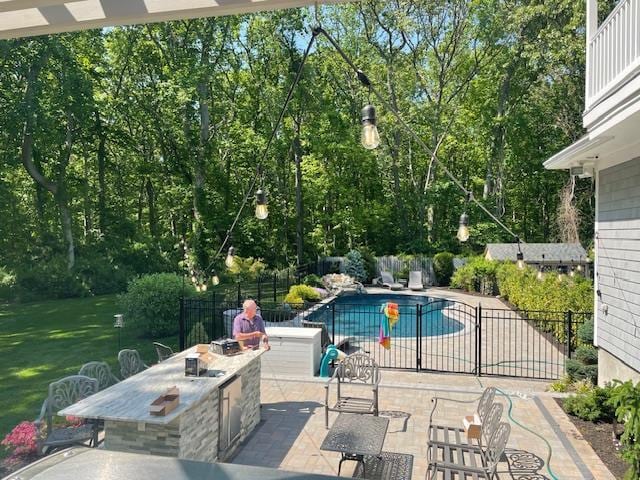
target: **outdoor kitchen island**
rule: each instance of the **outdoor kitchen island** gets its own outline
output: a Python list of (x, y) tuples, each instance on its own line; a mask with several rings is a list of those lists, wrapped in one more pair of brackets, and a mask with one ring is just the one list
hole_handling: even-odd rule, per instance
[[(185, 357), (195, 352), (193, 347), (81, 401), (59, 412), (60, 414), (104, 421), (104, 439), (103, 448), (110, 450), (158, 455), (210, 462), (223, 461), (230, 456), (241, 441), (256, 427), (260, 420), (260, 380), (261, 356), (265, 350), (251, 350), (229, 356), (209, 354), (213, 360), (209, 363), (209, 376), (194, 377), (185, 375)], [(154, 416), (149, 413), (151, 403), (174, 385), (179, 391), (179, 405), (165, 416)]]

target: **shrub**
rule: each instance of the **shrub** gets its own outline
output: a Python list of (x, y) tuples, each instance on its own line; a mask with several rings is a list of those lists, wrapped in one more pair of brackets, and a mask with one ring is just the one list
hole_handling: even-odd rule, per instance
[(366, 281), (367, 273), (365, 269), (364, 260), (361, 254), (356, 250), (352, 250), (347, 253), (345, 263), (344, 273), (355, 278), (357, 281), (362, 282)]
[(596, 348), (590, 345), (582, 345), (578, 346), (575, 352), (575, 359), (585, 365), (594, 365), (598, 363), (598, 352)]
[(567, 374), (560, 379), (550, 384), (549, 390), (553, 392), (565, 392), (569, 391), (569, 389), (572, 383), (571, 379)]
[(90, 259), (83, 258), (79, 260), (76, 268), (79, 276), (93, 295), (99, 295), (115, 293), (120, 293), (126, 291), (128, 281), (135, 273), (127, 268), (123, 268), (110, 262), (106, 257), (98, 256)]
[(88, 287), (81, 280), (75, 271), (70, 271), (67, 267), (66, 258), (60, 257), (55, 257), (49, 260), (43, 260), (33, 264), (29, 269), (18, 271), (16, 275), (16, 296), (18, 301), (28, 301), (42, 299), (56, 299), (88, 296), (90, 292)]
[(294, 285), (290, 287), (289, 294), (300, 298), (305, 301), (314, 302), (318, 302), (321, 298), (321, 294), (314, 288), (307, 285)]
[(568, 413), (584, 420), (593, 422), (600, 421), (611, 421), (614, 416), (614, 410), (609, 402), (612, 391), (610, 387), (601, 388), (596, 386), (585, 392), (568, 397), (564, 402), (564, 408)]
[(377, 260), (370, 248), (365, 246), (360, 248), (360, 252), (362, 256), (364, 263), (366, 274), (366, 283), (372, 283), (373, 278), (377, 276)]
[(567, 373), (573, 381), (589, 379), (593, 384), (597, 383), (598, 366), (593, 364), (585, 364), (575, 359), (567, 359), (565, 364)]
[(299, 309), (303, 307), (304, 306), (304, 302), (303, 298), (298, 295), (291, 292), (290, 292), (285, 296), (284, 301), (284, 303), (289, 305), (292, 308)]
[(303, 284), (313, 287), (316, 287), (321, 288), (324, 286), (322, 282), (322, 279), (317, 275), (313, 274), (309, 274), (303, 278)]
[(9, 300), (13, 298), (16, 284), (16, 279), (15, 275), (6, 268), (0, 267), (0, 300)]
[(629, 469), (625, 475), (625, 480), (640, 479), (640, 442), (637, 440), (640, 439), (640, 381), (635, 386), (631, 380), (623, 383), (615, 379), (608, 404), (615, 409), (615, 415), (618, 421), (624, 422), (624, 432), (620, 439), (622, 447), (622, 457), (630, 464)]
[(451, 252), (440, 252), (433, 257), (433, 267), (437, 283), (441, 286), (448, 286), (451, 282), (451, 277), (454, 271), (454, 266), (453, 262), (454, 256)]
[(185, 283), (182, 277), (171, 273), (159, 273), (142, 276), (130, 282), (127, 293), (119, 296), (119, 304), (123, 309), (127, 319), (133, 324), (143, 329), (145, 334), (154, 337), (164, 337), (176, 334), (179, 328), (180, 298), (184, 293), (188, 296), (195, 294), (195, 288), (189, 283)]
[(594, 335), (594, 323), (593, 316), (589, 316), (578, 328), (576, 334), (578, 339), (584, 344), (589, 346), (593, 345)]
[(202, 344), (209, 343), (210, 339), (202, 322), (197, 322), (192, 328), (189, 333), (187, 337), (186, 342), (187, 346), (192, 346), (198, 344)]
[(471, 259), (464, 265), (456, 270), (451, 278), (451, 286), (469, 291), (476, 291), (481, 293), (494, 294), (497, 289), (497, 272), (499, 264), (496, 262), (488, 260), (481, 256), (478, 256)]

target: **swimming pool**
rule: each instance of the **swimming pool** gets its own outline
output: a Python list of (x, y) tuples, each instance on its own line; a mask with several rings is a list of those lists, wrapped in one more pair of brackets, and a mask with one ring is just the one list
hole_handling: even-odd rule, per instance
[(387, 302), (398, 303), (400, 316), (398, 322), (393, 326), (392, 337), (416, 337), (417, 329), (421, 328), (421, 336), (439, 336), (457, 332), (465, 328), (462, 323), (449, 317), (442, 312), (442, 308), (447, 306), (447, 302), (440, 302), (433, 304), (428, 308), (422, 308), (421, 322), (417, 321), (419, 306), (425, 306), (434, 299), (425, 296), (390, 294), (367, 294), (363, 295), (343, 295), (310, 315), (308, 320), (319, 321), (326, 323), (330, 332), (335, 329), (335, 333), (346, 336), (369, 337), (377, 337), (383, 315), (380, 310), (382, 305)]

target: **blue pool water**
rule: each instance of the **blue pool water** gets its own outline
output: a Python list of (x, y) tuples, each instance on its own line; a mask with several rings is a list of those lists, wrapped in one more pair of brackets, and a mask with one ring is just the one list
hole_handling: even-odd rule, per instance
[[(387, 302), (397, 303), (399, 307), (400, 317), (398, 322), (393, 326), (392, 337), (415, 337), (420, 327), (422, 336), (436, 336), (454, 333), (463, 329), (463, 324), (445, 315), (442, 311), (442, 307), (446, 307), (446, 302), (429, 303), (432, 299), (424, 296), (389, 294), (366, 294), (362, 295), (350, 295), (340, 296), (333, 302), (315, 312), (310, 316), (309, 320), (326, 322), (330, 333), (335, 326), (335, 334), (350, 336), (371, 337), (378, 337), (380, 323), (384, 316), (381, 312), (381, 306)], [(422, 305), (420, 322), (418, 320), (418, 305)]]

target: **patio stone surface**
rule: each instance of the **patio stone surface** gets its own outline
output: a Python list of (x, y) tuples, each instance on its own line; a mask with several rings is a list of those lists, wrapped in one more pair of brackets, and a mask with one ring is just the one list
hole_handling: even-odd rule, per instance
[[(413, 455), (413, 479), (424, 479), (427, 467), (426, 432), (434, 396), (464, 400), (475, 400), (486, 386), (494, 385), (507, 394), (513, 403), (512, 418), (546, 438), (552, 449), (550, 468), (559, 479), (568, 480), (598, 479), (609, 480), (614, 478), (555, 402), (550, 393), (545, 392), (547, 384), (539, 381), (457, 375), (440, 375), (390, 370), (383, 370), (380, 391), (380, 414), (391, 418), (383, 450)], [(324, 381), (316, 378), (300, 379), (278, 377), (264, 371), (261, 385), (262, 419), (259, 425), (240, 447), (231, 463), (271, 467), (292, 471), (336, 475), (340, 454), (319, 450), (327, 432), (324, 426)], [(512, 427), (507, 454), (511, 458), (511, 462), (503, 461), (499, 467), (499, 479), (552, 478), (547, 470), (548, 449), (543, 440), (509, 420)], [(475, 403), (464, 405), (439, 401), (434, 419), (439, 423), (460, 425), (462, 416), (472, 414)], [(355, 462), (344, 462), (341, 476), (352, 476), (356, 466)], [(506, 422), (509, 404), (505, 395), (499, 393), (495, 399), (504, 404)], [(330, 413), (330, 425), (338, 415)]]

